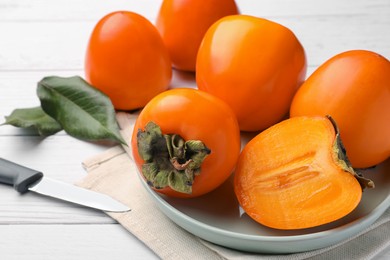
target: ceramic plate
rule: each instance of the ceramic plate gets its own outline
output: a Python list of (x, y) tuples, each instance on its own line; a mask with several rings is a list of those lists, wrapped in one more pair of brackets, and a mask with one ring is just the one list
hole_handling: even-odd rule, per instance
[(250, 252), (265, 253), (292, 253), (312, 250), (330, 246), (357, 234), (378, 219), (390, 205), (390, 159), (386, 162), (367, 172), (365, 176), (375, 181), (376, 188), (364, 191), (362, 201), (354, 211), (340, 220), (319, 227), (301, 230), (286, 231), (267, 228), (255, 222), (240, 208), (233, 192), (232, 179), (229, 180), (216, 190), (204, 196), (193, 199), (176, 199), (167, 197), (154, 192), (143, 180), (142, 183), (164, 214), (177, 224), (191, 233), (203, 239), (219, 245), (234, 249)]

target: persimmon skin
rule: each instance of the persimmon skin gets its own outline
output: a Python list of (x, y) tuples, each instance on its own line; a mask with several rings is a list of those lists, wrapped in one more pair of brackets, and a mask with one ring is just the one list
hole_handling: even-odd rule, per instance
[(222, 18), (212, 25), (205, 35), (198, 52), (196, 68), (196, 81), (199, 89), (207, 92), (220, 98), (233, 108), (242, 131), (254, 131), (263, 130), (283, 119), (288, 112), (293, 96), (305, 77), (307, 64), (304, 49), (292, 31), (277, 23), (264, 19), (246, 15), (233, 15)]
[(334, 56), (319, 67), (305, 82), (297, 92), (291, 105), (290, 112), (291, 117), (297, 116), (330, 115), (337, 122), (343, 142), (346, 148), (348, 157), (355, 168), (364, 168), (376, 165), (386, 160), (390, 155), (390, 61), (374, 52), (363, 50), (351, 50)]
[(152, 23), (140, 15), (129, 11), (117, 11), (104, 16), (96, 25), (91, 35), (87, 48), (85, 63), (85, 75), (88, 82), (109, 96), (114, 106), (118, 110), (132, 110), (143, 107), (150, 99), (168, 88), (172, 74), (170, 57), (166, 48), (157, 30)]
[(237, 14), (238, 10), (234, 0), (209, 0), (205, 1), (193, 0), (164, 0), (160, 8), (157, 19), (156, 26), (160, 33), (169, 52), (172, 61), (173, 67), (179, 70), (190, 71), (195, 71), (196, 59), (197, 53), (203, 37), (209, 27), (215, 22), (224, 16)]
[(332, 222), (346, 215), (356, 208), (361, 199), (362, 189), (358, 181), (351, 173), (346, 171), (345, 165), (338, 160), (334, 149), (335, 131), (331, 122), (326, 117), (295, 117), (281, 122), (260, 133), (245, 146), (240, 156), (235, 173), (234, 184), (235, 193), (240, 204), (247, 214), (256, 221), (268, 227), (279, 229), (300, 229), (313, 227)]
[(219, 186), (232, 174), (239, 155), (241, 146), (240, 133), (237, 121), (233, 112), (224, 102), (205, 92), (194, 89), (181, 89), (179, 88), (166, 91), (158, 95), (149, 102), (141, 112), (135, 123), (131, 144), (134, 160), (140, 172), (142, 172), (142, 165), (144, 162), (138, 153), (137, 140), (137, 133), (139, 129), (144, 129), (147, 123), (151, 121), (159, 125), (164, 134), (177, 134), (186, 140), (201, 140), (211, 151), (201, 166), (201, 170), (200, 175), (196, 176), (192, 188), (192, 193), (188, 194), (177, 192), (168, 187), (161, 189), (154, 189), (158, 192), (173, 197), (188, 198), (197, 197), (207, 193), (215, 189)]

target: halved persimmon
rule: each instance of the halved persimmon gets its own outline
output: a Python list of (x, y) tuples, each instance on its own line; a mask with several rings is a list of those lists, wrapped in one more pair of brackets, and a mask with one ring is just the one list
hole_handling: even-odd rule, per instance
[(256, 221), (266, 226), (279, 229), (297, 229), (308, 228), (332, 222), (343, 217), (353, 211), (360, 202), (364, 186), (373, 187), (373, 183), (355, 172), (345, 155), (345, 151), (342, 145), (337, 128), (333, 120), (326, 117), (294, 117), (281, 122), (269, 128), (258, 135), (247, 144), (241, 153), (236, 170), (234, 187), (236, 195), (240, 204), (247, 214)]

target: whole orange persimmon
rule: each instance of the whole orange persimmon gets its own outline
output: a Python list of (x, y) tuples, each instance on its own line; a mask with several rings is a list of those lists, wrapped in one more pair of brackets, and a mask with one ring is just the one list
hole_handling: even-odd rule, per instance
[(171, 89), (156, 96), (144, 107), (137, 119), (134, 129), (131, 143), (134, 160), (140, 172), (149, 185), (156, 191), (169, 196), (187, 198), (196, 197), (207, 193), (215, 189), (220, 185), (232, 174), (240, 152), (240, 132), (236, 118), (230, 107), (217, 98), (205, 92), (194, 89)]
[(164, 0), (160, 8), (157, 20), (156, 25), (169, 51), (172, 62), (174, 68), (186, 71), (194, 71), (196, 62), (197, 51), (204, 35), (209, 27), (220, 18), (238, 13), (237, 7), (234, 0), (209, 0), (205, 1), (195, 0)]
[(115, 108), (119, 110), (131, 110), (142, 107), (152, 98), (159, 93), (166, 90), (170, 82), (172, 73), (171, 68), (171, 64), (168, 52), (157, 30), (152, 23), (140, 15), (129, 11), (117, 11), (107, 15), (100, 20), (95, 27), (91, 35), (87, 49), (85, 63), (85, 75), (88, 82), (109, 96)]
[(320, 66), (306, 81), (297, 92), (293, 100), (290, 111), (290, 117), (306, 115), (330, 115), (335, 119), (340, 129), (341, 138), (346, 148), (348, 157), (355, 168), (363, 168), (376, 165), (387, 159), (390, 155), (390, 61), (378, 54), (367, 50), (351, 50), (339, 54), (333, 57)]
[(276, 123), (285, 117), (288, 112), (291, 101), (296, 91), (304, 79), (306, 71), (306, 59), (304, 49), (293, 32), (284, 26), (269, 20), (246, 15), (233, 15), (222, 18), (211, 26), (205, 35), (198, 52), (196, 68), (196, 81), (199, 88), (218, 97), (231, 106), (237, 117), (241, 130), (248, 131), (262, 130)]

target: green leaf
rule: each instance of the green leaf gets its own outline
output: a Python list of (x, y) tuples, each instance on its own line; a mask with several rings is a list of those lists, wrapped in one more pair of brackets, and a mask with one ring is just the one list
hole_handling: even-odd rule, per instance
[(93, 141), (102, 140), (110, 140), (126, 144), (120, 134), (118, 125), (115, 116), (115, 110), (109, 98), (103, 93), (87, 83), (85, 80), (78, 76), (66, 78), (53, 76), (43, 78), (38, 84), (37, 93), (40, 100), (42, 109), (57, 121), (69, 135), (81, 139)]
[(11, 125), (16, 127), (27, 128), (31, 128), (37, 130), (41, 136), (47, 136), (52, 135), (62, 130), (61, 125), (55, 120), (44, 112), (41, 107), (34, 107), (32, 108), (28, 108), (16, 109), (12, 111), (10, 115), (5, 117), (6, 122), (1, 125)]

